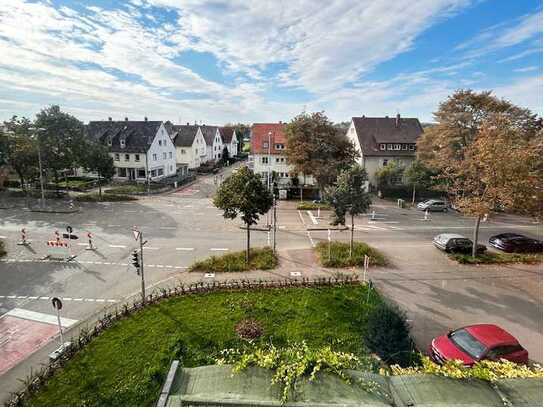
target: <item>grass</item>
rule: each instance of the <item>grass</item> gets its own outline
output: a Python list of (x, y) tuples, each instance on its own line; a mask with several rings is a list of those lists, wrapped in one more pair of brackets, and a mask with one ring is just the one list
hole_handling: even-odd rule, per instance
[(330, 258), (329, 255), (329, 246), (328, 242), (319, 242), (316, 248), (320, 263), (325, 267), (340, 268), (358, 266), (363, 266), (364, 262), (364, 256), (366, 255), (370, 257), (370, 265), (379, 266), (383, 266), (387, 265), (387, 261), (384, 255), (376, 249), (362, 242), (354, 242), (353, 253), (352, 258), (349, 257), (349, 243), (337, 242), (332, 242), (330, 249)]
[(6, 248), (5, 250), (5, 245), (3, 240), (0, 240), (0, 258), (5, 256), (7, 253)]
[(91, 193), (79, 195), (74, 198), (76, 201), (83, 202), (109, 202), (130, 201), (134, 201), (138, 199), (133, 196), (117, 194), (102, 194), (101, 200), (98, 193)]
[[(110, 188), (105, 191), (108, 194), (124, 194), (145, 193), (148, 189), (148, 185), (143, 183), (139, 184), (130, 184), (118, 186)], [(150, 184), (150, 190), (154, 190), (159, 189), (164, 187), (164, 185)]]
[(474, 259), (470, 254), (450, 253), (449, 257), (461, 264), (503, 264), (514, 263), (535, 264), (543, 262), (543, 254), (534, 254), (512, 253), (503, 253), (488, 252), (476, 256)]
[(331, 209), (330, 205), (326, 203), (316, 203), (309, 201), (306, 201), (299, 203), (297, 207), (298, 210), (316, 210), (318, 209), (327, 210)]
[(330, 344), (335, 350), (354, 353), (361, 358), (369, 354), (362, 339), (369, 311), (383, 301), (374, 292), (366, 304), (367, 293), (364, 285), (336, 287), (275, 289), (240, 292), (224, 292), (173, 298), (148, 307), (129, 318), (118, 322), (90, 343), (49, 380), (48, 384), (29, 401), (28, 406), (50, 407), (77, 406), (152, 406), (156, 401), (171, 360), (180, 359), (184, 368), (212, 364), (219, 351), (226, 348), (243, 348), (246, 344), (236, 336), (234, 327), (239, 321), (249, 318), (259, 321), (264, 326), (264, 334), (256, 343), (262, 345), (271, 341), (278, 346), (285, 346), (290, 342), (306, 341), (310, 347), (319, 347)]
[(250, 250), (250, 260), (248, 265), (245, 258), (247, 252), (243, 251), (230, 253), (219, 256), (212, 256), (206, 259), (193, 263), (188, 271), (213, 272), (239, 272), (253, 270), (267, 270), (275, 268), (278, 264), (277, 256), (273, 253), (272, 249), (268, 247), (263, 248), (254, 248)]

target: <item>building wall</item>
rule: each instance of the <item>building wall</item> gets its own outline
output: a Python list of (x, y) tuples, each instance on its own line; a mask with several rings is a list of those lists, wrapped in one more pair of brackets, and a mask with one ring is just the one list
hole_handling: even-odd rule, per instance
[(222, 139), (218, 130), (217, 128), (213, 143), (212, 158), (213, 160), (217, 161), (221, 159), (224, 146)]
[[(250, 160), (253, 171), (258, 174), (266, 181), (268, 171), (277, 173), (278, 181), (279, 184), (286, 182), (290, 177), (293, 172), (292, 166), (287, 163), (286, 155), (281, 155), (273, 154), (269, 156), (266, 154), (254, 154), (250, 156)], [(315, 183), (312, 177), (299, 174), (298, 179), (300, 184), (310, 185), (314, 185)], [(271, 165), (264, 163), (262, 158), (267, 159), (271, 156)]]
[(234, 132), (230, 143), (228, 144), (227, 145), (228, 150), (230, 157), (236, 156), (238, 153), (238, 139), (236, 133)]
[[(163, 177), (175, 175), (176, 171), (176, 149), (163, 124), (162, 123), (148, 151), (148, 168), (152, 175), (155, 170), (155, 176), (151, 175), (151, 179), (159, 179)], [(158, 175), (157, 173), (161, 168), (163, 171), (163, 175)]]
[(414, 160), (414, 157), (407, 157), (403, 156), (399, 157), (368, 157), (366, 156), (363, 160), (362, 166), (365, 168), (368, 174), (368, 179), (370, 183), (375, 186), (377, 185), (376, 177), (375, 175), (377, 171), (385, 166), (385, 161), (387, 165), (394, 161), (401, 167), (405, 168), (411, 164)]
[(146, 180), (147, 177), (146, 172), (146, 153), (110, 153), (110, 155), (113, 159), (113, 163), (115, 168), (115, 173), (114, 178), (121, 179)]
[(198, 168), (203, 161), (202, 160), (207, 155), (205, 140), (199, 128), (193, 142), (192, 146), (188, 147), (176, 147), (177, 164), (184, 164), (188, 165), (188, 168), (191, 169)]

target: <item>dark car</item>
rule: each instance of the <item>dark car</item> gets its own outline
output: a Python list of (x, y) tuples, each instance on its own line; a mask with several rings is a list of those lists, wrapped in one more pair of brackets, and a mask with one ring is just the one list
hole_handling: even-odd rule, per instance
[(433, 339), (429, 350), (431, 358), (438, 364), (442, 364), (450, 360), (461, 360), (465, 366), (471, 366), (478, 361), (486, 359), (497, 361), (501, 359), (505, 359), (520, 364), (527, 364), (529, 361), (528, 351), (522, 347), (516, 338), (502, 328), (492, 324), (480, 324), (469, 326), (452, 331), (445, 335), (440, 336)]
[[(472, 251), (473, 244), (471, 240), (459, 234), (446, 233), (435, 236), (433, 240), (433, 244), (439, 249), (449, 253), (463, 253), (470, 254)], [(484, 253), (487, 249), (485, 245), (478, 244), (477, 253)]]
[(517, 253), (534, 253), (543, 252), (543, 241), (530, 238), (526, 236), (514, 233), (503, 233), (490, 237), (489, 244), (493, 247), (506, 252)]

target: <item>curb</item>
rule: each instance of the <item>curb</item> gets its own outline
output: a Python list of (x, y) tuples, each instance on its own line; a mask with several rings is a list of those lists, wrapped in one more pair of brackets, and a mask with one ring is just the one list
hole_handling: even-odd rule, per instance
[(68, 213), (66, 214), (72, 213), (76, 213), (80, 211), (80, 208), (63, 210), (56, 210), (50, 209), (52, 210), (44, 209), (30, 209), (28, 208), (24, 211), (30, 212), (49, 213)]

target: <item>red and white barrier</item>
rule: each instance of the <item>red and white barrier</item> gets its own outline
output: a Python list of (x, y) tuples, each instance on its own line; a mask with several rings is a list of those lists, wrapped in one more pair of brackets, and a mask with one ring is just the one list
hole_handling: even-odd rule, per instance
[(87, 245), (86, 250), (96, 250), (96, 246), (95, 248), (93, 241), (93, 236), (91, 232), (87, 232), (88, 243), (88, 247)]

